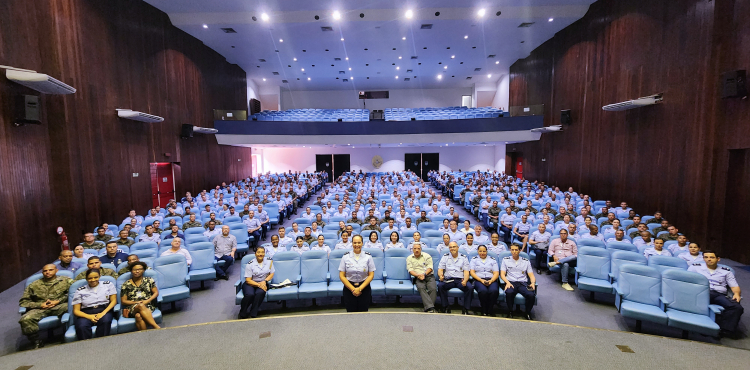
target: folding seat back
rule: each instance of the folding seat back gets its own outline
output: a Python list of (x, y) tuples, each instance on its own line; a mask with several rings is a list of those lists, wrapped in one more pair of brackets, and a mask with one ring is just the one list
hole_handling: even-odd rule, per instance
[(412, 253), (407, 249), (399, 249), (390, 249), (385, 252), (385, 262), (384, 260), (386, 274), (388, 280), (394, 279), (395, 280), (407, 280), (411, 278), (406, 268), (406, 258)]
[(438, 225), (432, 222), (421, 222), (417, 227), (417, 228), (420, 233), (424, 233), (429, 230), (436, 230), (438, 229)]
[(305, 228), (303, 227), (307, 226), (311, 225), (312, 221), (310, 219), (304, 218), (297, 218), (292, 222), (296, 222), (301, 228)]
[(684, 270), (686, 271), (688, 267), (686, 262), (680, 258), (667, 256), (663, 256), (653, 255), (648, 260), (648, 266), (654, 267), (662, 273), (667, 270), (672, 269)]
[(224, 218), (223, 223), (226, 224), (237, 223), (241, 223), (242, 221), (242, 219), (238, 216), (229, 216)]
[(363, 251), (370, 253), (376, 268), (374, 275), (373, 281), (379, 280), (382, 281), (383, 277), (384, 263), (385, 257), (383, 251), (377, 248), (363, 248)]
[(443, 232), (439, 231), (436, 229), (432, 230), (427, 230), (423, 233), (423, 237), (432, 238), (436, 238), (434, 237), (441, 238), (442, 238)]
[(297, 284), (279, 289), (269, 289), (267, 296), (269, 301), (274, 300), (298, 299), (298, 293), (299, 283), (301, 279), (301, 256), (295, 252), (290, 251), (288, 252), (279, 252), (274, 255), (273, 260), (273, 265), (275, 272), (271, 282), (273, 284), (278, 284), (287, 279)]
[(633, 244), (627, 242), (623, 242), (613, 241), (606, 244), (606, 249), (612, 254), (613, 254), (618, 251), (621, 251), (638, 252), (638, 248), (633, 245)]
[(648, 262), (646, 258), (641, 254), (637, 252), (627, 251), (616, 251), (612, 253), (611, 266), (611, 270), (610, 275), (613, 281), (619, 280), (619, 276), (620, 272), (622, 266), (629, 264), (639, 265), (646, 266)]
[(323, 251), (309, 251), (301, 254), (301, 284), (308, 283), (323, 283), (327, 281), (328, 267), (329, 262), (327, 252)]
[(594, 247), (581, 247), (578, 251), (576, 271), (576, 283), (580, 289), (589, 291), (592, 293), (597, 292), (612, 293), (612, 286), (609, 280), (611, 261), (610, 253), (605, 249)]
[(192, 244), (197, 243), (210, 242), (207, 237), (201, 235), (199, 236), (194, 235), (190, 237), (186, 236), (185, 244), (188, 246)]
[(654, 268), (638, 264), (629, 263), (623, 265), (619, 268), (618, 289), (622, 294), (621, 299), (624, 301), (628, 301), (655, 306), (659, 306), (662, 286), (662, 282), (661, 273)]
[[(706, 277), (698, 273), (674, 269), (670, 269), (662, 272), (662, 299), (671, 321), (673, 318), (669, 313), (673, 310), (707, 317), (711, 314), (709, 308), (710, 296), (709, 282)], [(705, 326), (714, 327), (715, 323), (713, 323)], [(718, 334), (718, 325), (716, 325), (715, 330)], [(679, 316), (674, 319), (682, 319)]]
[(223, 225), (221, 226), (227, 226), (231, 229), (229, 230), (247, 230), (247, 226), (243, 223), (239, 222), (235, 222), (233, 223), (226, 223)]
[(598, 247), (596, 248), (606, 249), (606, 247), (605, 243), (600, 240), (596, 239), (590, 239), (586, 238), (588, 239), (579, 239), (577, 242), (578, 248), (587, 247), (585, 246), (592, 247)]
[(188, 275), (188, 268), (186, 258), (179, 254), (170, 255), (158, 257), (154, 262), (154, 270), (159, 273), (162, 289), (166, 289), (187, 286), (186, 276)]
[(198, 235), (202, 236), (204, 231), (206, 230), (201, 227), (196, 227), (192, 228), (189, 228), (184, 231), (185, 237), (188, 238), (188, 236), (193, 235)]
[(433, 264), (432, 269), (433, 267), (433, 273), (436, 278), (438, 277), (437, 272), (440, 260), (441, 260), (442, 256), (441, 252), (440, 254), (436, 249), (429, 248), (425, 248), (427, 249), (422, 249), (422, 252), (431, 256)]
[(140, 259), (156, 257), (158, 249), (158, 245), (154, 242), (140, 242), (133, 244), (130, 248), (130, 254), (136, 254)]
[(248, 242), (248, 236), (247, 231), (243, 229), (244, 230), (232, 230), (231, 229), (230, 234), (235, 236), (236, 240), (237, 240), (238, 248), (239, 250), (240, 245), (242, 245), (247, 246)]

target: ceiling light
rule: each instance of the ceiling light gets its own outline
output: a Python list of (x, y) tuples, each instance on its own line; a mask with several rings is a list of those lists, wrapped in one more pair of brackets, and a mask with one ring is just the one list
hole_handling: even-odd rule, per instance
[(306, 70), (303, 68), (300, 70), (304, 72)]
[(408, 10), (405, 12), (405, 16), (408, 20), (409, 19), (413, 18), (413, 12), (412, 10)]
[(344, 41), (344, 40), (343, 36), (340, 40), (340, 41)]
[(439, 80), (442, 79), (442, 75), (437, 75), (437, 79)]
[(353, 77), (351, 77), (348, 79), (353, 80)]
[(400, 57), (399, 55), (398, 59), (402, 59), (401, 55)]
[(477, 14), (478, 14), (479, 17), (483, 17), (485, 15), (486, 11), (485, 9), (480, 9)]
[(495, 64), (499, 64), (499, 61), (496, 61)]
[(306, 79), (309, 81), (312, 79), (309, 77)]
[(268, 21), (269, 19), (269, 17), (267, 13), (262, 13), (261, 15), (261, 19), (264, 21)]
[(282, 43), (283, 43), (284, 40), (283, 39), (279, 39), (279, 42)]
[(468, 39), (468, 35), (466, 35), (465, 34), (464, 39)]
[(448, 67), (449, 66), (444, 66), (444, 69), (447, 69)]
[(493, 76), (490, 74), (488, 74), (487, 77), (490, 78)]
[(453, 55), (452, 54), (451, 59), (455, 59), (455, 55)]
[(266, 81), (266, 78), (263, 78), (263, 81)]
[(398, 79), (400, 77), (397, 75), (396, 74), (395, 79)]
[(345, 60), (349, 60), (348, 56), (347, 58), (346, 56)]
[(548, 22), (553, 22), (554, 18), (550, 18), (549, 17)]
[(298, 58), (293, 58), (293, 62), (294, 60), (296, 63), (297, 59)]
[(204, 24), (203, 23), (203, 28), (206, 29), (208, 28), (208, 25)]
[(396, 70), (400, 70), (400, 66), (399, 68), (397, 65)]
[(402, 40), (406, 40), (406, 37), (402, 37)]
[(352, 68), (350, 67), (348, 69), (350, 72)]
[(341, 13), (338, 11), (334, 11), (332, 15), (335, 20), (339, 20), (341, 17)]

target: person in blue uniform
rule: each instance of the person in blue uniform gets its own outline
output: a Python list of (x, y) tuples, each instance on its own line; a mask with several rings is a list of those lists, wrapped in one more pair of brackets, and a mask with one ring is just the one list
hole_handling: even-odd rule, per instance
[(109, 281), (100, 282), (100, 273), (98, 269), (89, 269), (86, 273), (85, 277), (88, 284), (78, 288), (74, 294), (72, 302), (74, 306), (73, 313), (75, 317), (74, 326), (78, 340), (92, 339), (92, 327), (96, 325), (96, 338), (110, 335), (111, 323), (113, 319), (112, 310), (116, 303), (117, 292), (116, 291), (116, 284)]
[[(688, 271), (696, 272), (704, 276), (709, 280), (710, 286), (710, 304), (718, 305), (725, 308), (717, 320), (720, 327), (722, 336), (735, 337), (739, 320), (745, 309), (740, 305), (741, 297), (741, 290), (732, 271), (727, 267), (718, 265), (720, 259), (714, 251), (710, 250), (706, 250), (702, 253), (705, 264), (695, 263), (688, 268)], [(731, 299), (726, 296), (728, 292), (727, 287), (732, 290), (733, 295)]]
[[(265, 258), (265, 248), (258, 248), (255, 253), (255, 258), (250, 261), (245, 267), (245, 280), (242, 287), (244, 296), (241, 302), (241, 307), (239, 315), (239, 319), (244, 319), (248, 317), (254, 318), (257, 317), (258, 312), (268, 289), (268, 284), (272, 279), (275, 272), (273, 265), (273, 261)], [(250, 309), (248, 316), (248, 308)]]
[(448, 297), (448, 291), (453, 288), (458, 288), (463, 292), (464, 304), (462, 311), (462, 315), (467, 315), (470, 308), (473, 287), (468, 284), (469, 276), (469, 262), (467, 256), (458, 252), (459, 246), (454, 240), (449, 243), (449, 253), (444, 254), (441, 259), (438, 268), (439, 283), (438, 284), (438, 290), (443, 306), (443, 313), (451, 313)]
[(374, 276), (375, 267), (374, 260), (368, 252), (362, 252), (363, 238), (359, 235), (355, 235), (352, 239), (352, 250), (343, 256), (339, 265), (339, 275), (340, 279), (344, 285), (343, 292), (343, 299), (347, 312), (368, 312), (371, 299), (371, 290), (370, 283)]
[(478, 248), (478, 256), (473, 257), (470, 262), (470, 276), (474, 279), (473, 288), (477, 291), (483, 316), (488, 316), (492, 314), (492, 309), (499, 296), (499, 268), (496, 258), (487, 255), (487, 247), (481, 244)]
[(505, 283), (506, 304), (509, 310), (508, 317), (513, 319), (513, 313), (515, 305), (515, 298), (517, 294), (521, 294), (525, 299), (525, 319), (531, 320), (530, 313), (535, 301), (535, 277), (529, 260), (525, 258), (520, 257), (520, 246), (514, 244), (510, 246), (511, 256), (503, 258), (500, 270), (500, 277)]
[(109, 241), (106, 246), (106, 254), (100, 257), (101, 263), (111, 263), (117, 267), (122, 263), (127, 261), (128, 255), (118, 249), (117, 243), (113, 241)]

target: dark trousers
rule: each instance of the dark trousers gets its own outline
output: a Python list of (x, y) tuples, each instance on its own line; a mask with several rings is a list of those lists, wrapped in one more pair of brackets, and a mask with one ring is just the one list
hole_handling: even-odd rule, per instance
[[(463, 308), (467, 310), (471, 307), (471, 303), (473, 287), (468, 281), (466, 286), (461, 285), (462, 279), (460, 278), (452, 278), (453, 281), (447, 283), (443, 281), (438, 282), (438, 291), (441, 298), (441, 302), (444, 308), (448, 308), (450, 306), (448, 298), (448, 291), (453, 288), (457, 288), (461, 290), (463, 294), (464, 303)], [(446, 277), (445, 280), (452, 280)]]
[(504, 243), (509, 246), (510, 246), (511, 239), (511, 235), (512, 233), (511, 229), (506, 226), (501, 224), (500, 227), (500, 231), (502, 231), (504, 233), (503, 238)]
[(263, 224), (261, 226), (261, 236), (264, 241), (266, 239), (266, 237), (270, 222), (269, 223)]
[(248, 242), (249, 246), (255, 245), (259, 245), (258, 244), (261, 238), (261, 230), (257, 230), (253, 232), (248, 232), (248, 235), (254, 237), (254, 242)]
[(710, 304), (718, 305), (724, 308), (724, 310), (719, 317), (718, 323), (721, 329), (726, 331), (733, 332), (737, 329), (738, 324), (744, 309), (741, 304), (729, 298), (724, 294), (711, 290), (710, 293)]
[[(93, 338), (92, 331), (92, 327), (96, 325), (96, 336), (97, 338), (110, 335), (111, 325), (113, 318), (111, 309), (95, 323), (86, 318), (79, 317), (75, 317), (74, 326), (78, 340), (84, 340)], [(107, 306), (100, 306), (96, 308), (82, 308), (81, 311), (87, 314), (94, 315), (102, 312)]]
[[(345, 285), (343, 291), (343, 299), (347, 312), (366, 312), (369, 310), (369, 306), (371, 299), (371, 288), (369, 284), (361, 292), (360, 296), (356, 297), (353, 294)], [(357, 288), (361, 283), (351, 283)]]
[(249, 317), (253, 318), (257, 317), (258, 312), (267, 292), (258, 287), (254, 287), (244, 282), (242, 288), (244, 296), (241, 302), (241, 306), (240, 315), (243, 318), (248, 316), (248, 308), (250, 307)]
[(499, 294), (499, 284), (498, 279), (488, 286), (486, 286), (478, 281), (474, 281), (473, 286), (476, 291), (481, 305), (482, 313), (490, 314), (494, 305), (498, 298)]
[(547, 263), (548, 255), (547, 253), (548, 249), (546, 248), (542, 249), (538, 248), (535, 246), (531, 246), (535, 251), (536, 256), (535, 261), (536, 269), (541, 270), (543, 264), (546, 268), (548, 266)]
[(234, 261), (234, 259), (229, 255), (224, 255), (221, 257), (216, 257), (215, 255), (215, 260), (219, 261), (221, 260), (225, 261), (225, 263), (223, 267), (218, 264), (218, 262), (215, 266), (216, 274), (217, 277), (223, 277), (227, 275), (227, 271), (232, 265)]
[(515, 308), (515, 298), (517, 294), (521, 294), (525, 299), (525, 313), (529, 314), (531, 311), (535, 302), (535, 293), (527, 288), (527, 283), (519, 282), (510, 282), (514, 287), (505, 290), (506, 298), (506, 304), (509, 310), (509, 312), (513, 312)]

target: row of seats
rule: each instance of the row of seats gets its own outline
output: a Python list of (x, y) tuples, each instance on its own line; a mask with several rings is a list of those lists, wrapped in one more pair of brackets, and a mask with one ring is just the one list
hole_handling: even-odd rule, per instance
[(464, 107), (445, 107), (441, 108), (393, 108), (385, 109), (384, 114), (385, 121), (399, 121), (422, 120), (443, 120), (464, 119), (487, 118), (493, 118), (503, 116), (503, 111), (500, 109), (489, 107), (472, 108)]
[[(295, 283), (294, 285), (276, 289), (269, 289), (265, 297), (265, 301), (280, 301), (343, 296), (343, 286), (339, 278), (339, 265), (342, 258), (350, 250), (334, 250), (329, 255), (322, 251), (311, 251), (300, 255), (294, 252), (277, 252), (273, 258), (274, 273), (270, 284), (279, 284), (287, 279)], [(378, 249), (364, 248), (362, 250), (371, 254), (376, 267), (371, 285), (372, 296), (418, 296), (419, 294), (406, 267), (406, 260), (412, 253), (404, 249), (392, 249), (384, 252)], [(235, 284), (235, 304), (239, 305), (244, 297), (241, 284), (245, 281), (244, 268), (240, 270), (240, 278)], [(430, 255), (433, 261), (433, 269), (437, 272), (441, 256), (434, 250), (425, 249), (423, 252)], [(449, 297), (459, 298), (464, 294), (455, 287), (448, 292)], [(510, 255), (510, 251), (496, 255), (490, 251), (489, 255), (499, 260)], [(525, 305), (525, 299), (519, 293), (513, 302), (520, 306)], [(247, 255), (242, 260), (240, 266), (246, 266), (255, 255)], [(498, 301), (505, 301), (504, 291), (500, 288)], [(469, 258), (475, 257), (477, 253), (470, 253)], [(522, 257), (529, 258), (525, 253), (521, 253)]]
[(271, 111), (265, 110), (259, 113), (252, 115), (250, 119), (260, 121), (303, 121), (326, 122), (333, 122), (341, 120), (346, 122), (361, 121), (369, 121), (370, 113), (369, 109), (292, 109), (283, 111)]

